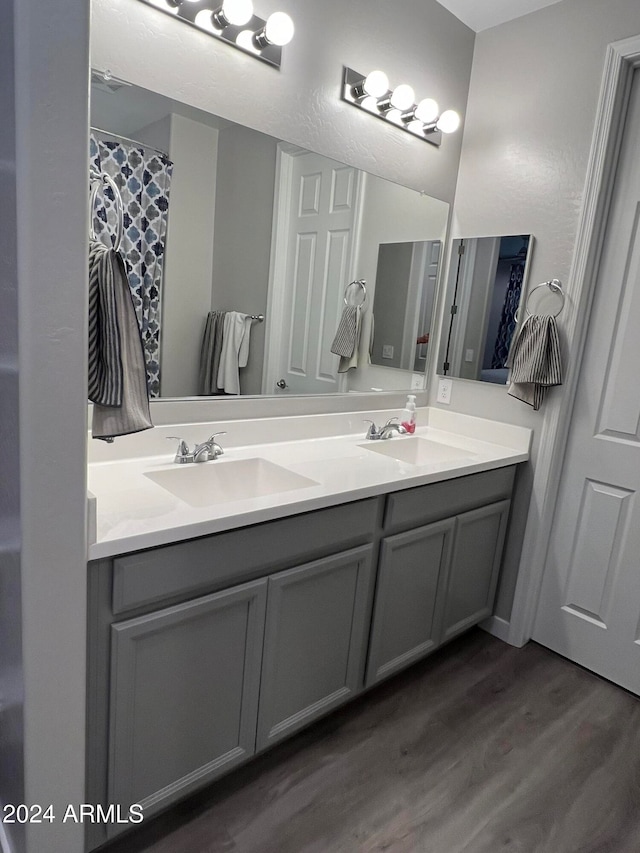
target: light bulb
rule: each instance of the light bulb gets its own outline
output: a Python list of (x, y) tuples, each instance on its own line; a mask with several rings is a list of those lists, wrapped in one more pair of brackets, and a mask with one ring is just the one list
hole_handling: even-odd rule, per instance
[(220, 30), (216, 29), (212, 20), (212, 16), (210, 10), (200, 10), (195, 17), (194, 22), (199, 28), (219, 36)]
[(260, 55), (260, 49), (256, 47), (254, 39), (254, 32), (250, 30), (242, 30), (235, 39), (237, 45), (241, 48), (256, 55)]
[(151, 0), (152, 5), (172, 14), (177, 15), (179, 10), (179, 6), (172, 3), (167, 0)]
[(290, 42), (294, 34), (294, 25), (290, 16), (283, 12), (274, 12), (267, 20), (264, 31), (264, 35), (268, 43), (280, 46), (284, 46)]
[(400, 84), (392, 92), (390, 100), (391, 106), (399, 110), (406, 110), (413, 106), (415, 96), (413, 88), (407, 84)]
[(253, 5), (252, 0), (224, 0), (221, 9), (222, 13), (230, 25), (241, 26), (247, 24), (253, 16)]
[(460, 117), (456, 111), (452, 110), (447, 110), (439, 117), (436, 128), (444, 133), (452, 133), (456, 131), (460, 125), (461, 121)]
[(384, 117), (389, 121), (398, 125), (402, 125), (402, 114), (401, 110), (394, 108), (387, 111)]
[(377, 101), (375, 97), (370, 96), (366, 96), (360, 103), (361, 107), (375, 113), (377, 110)]
[(382, 70), (374, 70), (368, 74), (363, 83), (363, 89), (366, 94), (375, 98), (379, 98), (388, 93), (389, 83), (387, 75)]
[(407, 128), (409, 131), (420, 136), (423, 136), (424, 129), (424, 125), (422, 121), (418, 120), (413, 120), (408, 123)]
[(438, 117), (439, 111), (439, 107), (436, 101), (430, 98), (425, 98), (418, 103), (415, 112), (415, 118), (424, 123), (427, 124), (434, 122)]

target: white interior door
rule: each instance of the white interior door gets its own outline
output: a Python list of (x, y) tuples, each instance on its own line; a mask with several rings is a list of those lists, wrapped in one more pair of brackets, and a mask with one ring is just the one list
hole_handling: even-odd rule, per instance
[(354, 243), (360, 198), (360, 171), (311, 152), (299, 151), (292, 154), (284, 154), (279, 191), (281, 216), (277, 217), (277, 233), (274, 239), (275, 254), (274, 275), (278, 281), (281, 302), (274, 307), (269, 337), (265, 392), (318, 393), (336, 392), (341, 389), (337, 371), (339, 359), (330, 349), (344, 305), (343, 300), (345, 288), (353, 276)]
[(567, 448), (550, 545), (533, 635), (534, 639), (628, 689), (640, 695), (640, 503), (637, 494), (640, 489), (640, 259), (640, 81), (635, 73), (608, 224)]

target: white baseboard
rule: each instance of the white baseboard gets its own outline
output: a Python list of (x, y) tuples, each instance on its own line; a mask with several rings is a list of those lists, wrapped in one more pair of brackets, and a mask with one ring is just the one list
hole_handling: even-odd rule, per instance
[(509, 639), (510, 622), (498, 616), (492, 616), (482, 622), (479, 627), (501, 640), (508, 643)]

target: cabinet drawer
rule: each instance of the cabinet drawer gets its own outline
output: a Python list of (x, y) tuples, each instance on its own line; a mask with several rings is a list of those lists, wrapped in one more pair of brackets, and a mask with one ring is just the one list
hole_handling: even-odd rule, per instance
[(389, 532), (416, 527), (459, 514), (483, 505), (511, 497), (516, 466), (509, 466), (393, 493), (388, 496), (384, 524), (385, 532)]
[(173, 600), (206, 590), (211, 591), (245, 581), (313, 559), (371, 541), (378, 517), (378, 498), (373, 498), (303, 514), (133, 554), (114, 559), (113, 611), (115, 615), (156, 602)]

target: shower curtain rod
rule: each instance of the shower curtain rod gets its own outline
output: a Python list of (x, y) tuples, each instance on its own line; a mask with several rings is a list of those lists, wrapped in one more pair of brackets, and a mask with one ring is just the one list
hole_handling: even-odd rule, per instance
[(163, 151), (162, 150), (151, 145), (122, 135), (91, 126), (90, 130), (119, 140), (131, 143), (149, 149), (170, 159), (168, 153)]

